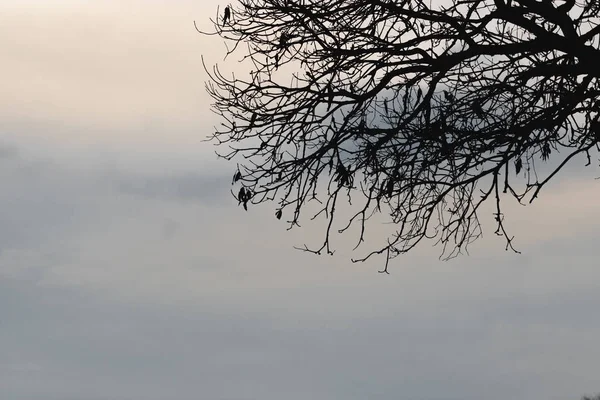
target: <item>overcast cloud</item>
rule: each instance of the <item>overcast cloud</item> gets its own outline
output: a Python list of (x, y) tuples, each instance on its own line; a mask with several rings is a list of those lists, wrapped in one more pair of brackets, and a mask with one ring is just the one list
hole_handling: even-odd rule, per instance
[(3, 54), (0, 87), (0, 398), (8, 400), (188, 400), (195, 399), (328, 400), (381, 399), (464, 400), (565, 400), (599, 392), (600, 278), (597, 256), (600, 187), (597, 170), (570, 168), (531, 206), (507, 205), (507, 219), (522, 255), (505, 252), (503, 241), (492, 234), (491, 215), (484, 214), (487, 235), (470, 249), (472, 254), (446, 263), (438, 261), (439, 251), (428, 243), (406, 257), (396, 259), (389, 276), (376, 273), (382, 260), (364, 264), (349, 263), (354, 236), (334, 239), (340, 250), (334, 257), (319, 257), (293, 250), (294, 245), (319, 243), (322, 232), (315, 224), (289, 233), (268, 204), (245, 213), (228, 193), (234, 165), (217, 161), (211, 144), (201, 142), (217, 122), (210, 112), (199, 55), (206, 54), (210, 63), (221, 61), (222, 42), (197, 35), (192, 20), (205, 24), (218, 5), (213, 1), (62, 1), (4, 0), (0, 6), (0, 48)]

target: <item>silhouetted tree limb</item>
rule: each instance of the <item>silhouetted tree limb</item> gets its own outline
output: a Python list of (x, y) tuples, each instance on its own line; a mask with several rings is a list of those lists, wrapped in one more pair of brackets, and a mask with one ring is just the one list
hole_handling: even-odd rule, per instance
[[(491, 196), (495, 202), (496, 234), (503, 236), (509, 248), (514, 250), (501, 208), (501, 199), (508, 195), (520, 202), (533, 201), (544, 187), (574, 156), (599, 150), (600, 133), (600, 30), (597, 1), (475, 0), (428, 1), (420, 0), (241, 0), (213, 21), (215, 31), (228, 45), (226, 57), (241, 52), (240, 66), (245, 72), (226, 76), (216, 66), (208, 70), (207, 90), (214, 100), (213, 109), (224, 120), (210, 139), (230, 151), (218, 154), (225, 158), (244, 157), (233, 181), (243, 186), (237, 198), (243, 206), (276, 200), (276, 218), (286, 217), (291, 227), (297, 226), (308, 203), (318, 204), (320, 210), (314, 218), (322, 216), (328, 220), (322, 247), (307, 251), (333, 253), (330, 244), (338, 202), (350, 200), (354, 211), (339, 232), (360, 225), (357, 248), (364, 240), (366, 222), (376, 213), (385, 214), (398, 229), (382, 247), (353, 261), (363, 261), (378, 253), (386, 256), (385, 273), (390, 259), (415, 247), (423, 238), (434, 238), (442, 245), (444, 258), (457, 256), (482, 234), (477, 210)], [(544, 177), (539, 176), (535, 165), (551, 159), (556, 166)]]

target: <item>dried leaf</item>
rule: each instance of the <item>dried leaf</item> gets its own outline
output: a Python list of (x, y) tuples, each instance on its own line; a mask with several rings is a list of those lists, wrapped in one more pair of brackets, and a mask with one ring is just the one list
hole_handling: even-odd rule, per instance
[(393, 194), (394, 186), (394, 182), (391, 178), (387, 181), (386, 188), (386, 193), (388, 197), (391, 197)]
[(541, 152), (541, 156), (542, 160), (547, 161), (551, 153), (551, 150), (550, 145), (547, 141), (542, 147)]
[(242, 180), (242, 175), (240, 171), (237, 171), (234, 175), (232, 184), (233, 184), (240, 180), (241, 178)]
[(246, 198), (246, 189), (243, 187), (239, 189), (238, 196), (238, 205), (244, 202), (245, 202)]
[(515, 162), (516, 175), (517, 174), (519, 174), (522, 169), (522, 161), (519, 157)]

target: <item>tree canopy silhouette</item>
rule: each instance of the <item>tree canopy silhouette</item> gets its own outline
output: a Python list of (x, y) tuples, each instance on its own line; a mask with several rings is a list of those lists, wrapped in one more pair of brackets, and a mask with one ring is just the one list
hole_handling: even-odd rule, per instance
[[(275, 217), (287, 219), (290, 228), (298, 224), (309, 203), (319, 204), (316, 214), (328, 220), (322, 246), (307, 251), (331, 253), (330, 240), (341, 202), (350, 202), (352, 213), (343, 217), (340, 234), (355, 224), (359, 227), (358, 245), (364, 241), (365, 226), (373, 215), (381, 214), (398, 228), (385, 243), (352, 261), (363, 261), (378, 253), (386, 256), (385, 273), (390, 259), (407, 252), (427, 237), (442, 244), (442, 257), (451, 258), (463, 252), (482, 232), (477, 210), (488, 200), (495, 204), (496, 233), (506, 239), (506, 248), (515, 250), (501, 210), (502, 198), (511, 197), (522, 203), (534, 201), (544, 186), (571, 160), (582, 153), (591, 164), (592, 154), (600, 149), (600, 30), (598, 1), (508, 0), (240, 0), (213, 19), (214, 31), (200, 33), (220, 36), (227, 45), (225, 59), (239, 53), (235, 73), (225, 75), (218, 67), (204, 67), (208, 75), (207, 90), (214, 100), (213, 109), (223, 120), (209, 139), (227, 151), (217, 153), (227, 159), (240, 159), (233, 183), (240, 186), (238, 200), (245, 206), (275, 200)], [(536, 165), (552, 159), (550, 170), (543, 176), (536, 171)]]

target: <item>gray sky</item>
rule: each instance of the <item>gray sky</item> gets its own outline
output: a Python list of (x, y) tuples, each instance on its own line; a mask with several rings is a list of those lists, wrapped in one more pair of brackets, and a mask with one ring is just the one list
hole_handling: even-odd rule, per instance
[(224, 48), (221, 40), (202, 38), (193, 29), (193, 19), (206, 27), (218, 4), (213, 1), (63, 1), (3, 0), (0, 6), (0, 48), (3, 56), (0, 83), (0, 398), (8, 400), (181, 400), (202, 399), (321, 400), (388, 399), (442, 400), (498, 399), (563, 400), (598, 391), (600, 278), (597, 257), (600, 183), (592, 178), (600, 171), (570, 168), (530, 207), (507, 205), (507, 219), (523, 255), (505, 253), (503, 241), (492, 234), (492, 215), (484, 214), (487, 235), (471, 248), (471, 255), (445, 263), (437, 260), (440, 250), (429, 243), (394, 263), (390, 277), (376, 273), (382, 262), (350, 264), (353, 237), (334, 239), (340, 250), (334, 257), (318, 257), (295, 251), (291, 246), (320, 241), (322, 231), (308, 223), (306, 229), (287, 232), (268, 205), (243, 213), (229, 193), (233, 164), (217, 161), (211, 145), (201, 142), (217, 120), (209, 111), (200, 54), (206, 55), (210, 64), (221, 61)]

